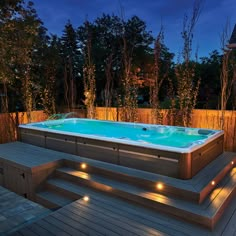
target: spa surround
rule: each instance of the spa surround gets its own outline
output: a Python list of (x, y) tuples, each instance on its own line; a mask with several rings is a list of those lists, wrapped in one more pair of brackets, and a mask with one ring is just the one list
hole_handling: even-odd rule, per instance
[(216, 137), (212, 138), (203, 145), (199, 145), (197, 147), (180, 150), (166, 147), (166, 150), (158, 147), (158, 145), (155, 149), (154, 145), (134, 145), (126, 140), (108, 139), (97, 138), (93, 136), (63, 132), (56, 132), (53, 130), (34, 127), (31, 123), (28, 125), (22, 125), (18, 128), (20, 129), (21, 141), (35, 145), (64, 152), (114, 164), (142, 170), (172, 177), (183, 179), (190, 179), (199, 171), (223, 152), (223, 132), (219, 132)]

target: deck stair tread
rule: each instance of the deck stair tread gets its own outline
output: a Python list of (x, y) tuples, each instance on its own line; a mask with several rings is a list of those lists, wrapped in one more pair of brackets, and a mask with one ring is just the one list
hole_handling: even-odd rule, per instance
[(41, 198), (44, 199), (49, 202), (53, 204), (51, 205), (55, 205), (55, 207), (61, 207), (66, 205), (74, 201), (70, 198), (64, 196), (59, 193), (57, 193), (53, 191), (47, 190), (43, 190), (45, 191), (38, 192), (36, 195), (37, 198)]
[[(65, 173), (72, 177), (80, 183), (82, 179), (86, 180), (87, 185), (89, 181), (92, 185), (90, 186), (99, 188), (97, 189), (102, 189), (110, 191), (111, 188), (114, 193), (116, 190), (120, 191), (121, 197), (124, 192), (139, 196), (150, 200), (156, 202), (160, 202), (161, 204), (165, 204), (178, 207), (184, 210), (189, 210), (202, 213), (201, 212), (208, 208), (212, 211), (216, 210), (217, 208), (212, 208), (211, 206), (212, 198), (220, 198), (223, 194), (223, 196), (227, 193), (220, 190), (227, 185), (228, 189), (233, 189), (234, 186), (236, 186), (236, 168), (232, 173), (235, 177), (234, 181), (230, 182), (226, 182), (228, 179), (224, 179), (217, 187), (218, 190), (208, 198), (200, 205), (190, 202), (166, 196), (160, 193), (152, 192), (146, 190), (132, 185), (114, 180), (108, 179), (94, 174), (90, 174), (80, 171), (78, 171), (67, 167), (65, 168), (60, 168), (56, 170), (62, 173)], [(220, 203), (218, 200), (217, 202), (220, 207)], [(217, 203), (213, 206), (217, 207)], [(229, 193), (230, 195), (230, 190)]]
[[(162, 191), (168, 195), (173, 195), (180, 198), (201, 203), (213, 189), (211, 185), (211, 181), (215, 180), (216, 184), (232, 169), (231, 161), (235, 161), (233, 162), (236, 163), (236, 158), (235, 153), (228, 152), (220, 156), (206, 167), (198, 174), (194, 178), (190, 180), (182, 180), (160, 175), (150, 173), (129, 168), (112, 165), (105, 165), (109, 163), (99, 163), (95, 162), (91, 167), (89, 173), (93, 173), (93, 166), (95, 166), (96, 171), (94, 172), (112, 178), (124, 180), (125, 178), (129, 182), (134, 184), (145, 188), (152, 191), (156, 190), (155, 186), (157, 182), (161, 182), (166, 188)], [(67, 159), (66, 164), (69, 167), (79, 169), (78, 165), (79, 164), (75, 165), (76, 161), (68, 161)]]
[(195, 191), (200, 191), (203, 187), (218, 175), (223, 169), (223, 168), (231, 163), (231, 161), (236, 161), (236, 153), (226, 152), (222, 154), (204, 168), (195, 176), (191, 179), (190, 178), (189, 183), (197, 190)]
[[(120, 182), (112, 180), (106, 180), (102, 177), (94, 175), (89, 175), (85, 173), (74, 171), (68, 168), (61, 168), (60, 170), (67, 171), (73, 176), (73, 172), (76, 178), (78, 178), (78, 182), (80, 185), (73, 183), (63, 179), (57, 178), (50, 179), (46, 182), (50, 185), (65, 189), (74, 193), (76, 192), (80, 195), (93, 194), (98, 191), (104, 190), (107, 192), (139, 204), (173, 215), (185, 219), (189, 219), (194, 218), (192, 220), (198, 223), (203, 223), (200, 221), (207, 221), (206, 226), (208, 227), (209, 222), (214, 221), (214, 219), (221, 210), (224, 203), (224, 199), (230, 198), (234, 191), (236, 184), (236, 169), (234, 168), (229, 175), (226, 176), (218, 185), (215, 191), (200, 205), (186, 201), (169, 197), (163, 195), (158, 193), (148, 192), (140, 188), (135, 187), (131, 185), (124, 184)], [(92, 183), (93, 188), (97, 185), (97, 190), (93, 190), (89, 187), (81, 186), (81, 180), (86, 180), (86, 184)]]
[[(122, 173), (122, 174), (144, 179), (151, 181), (155, 181), (158, 179), (165, 182), (166, 184), (175, 185), (179, 188), (186, 188), (192, 191), (196, 191), (202, 187), (208, 182), (204, 179), (212, 179), (221, 170), (223, 166), (227, 165), (230, 161), (236, 160), (236, 155), (232, 152), (224, 152), (220, 156), (210, 163), (191, 179), (187, 180), (183, 180), (170, 177), (161, 175), (154, 173), (144, 171), (126, 167), (112, 164), (95, 160), (83, 158), (84, 159), (80, 160), (86, 162), (91, 165), (105, 170), (109, 169), (113, 172), (117, 172), (117, 174)], [(81, 161), (76, 157), (71, 159), (71, 161)]]
[[(69, 167), (61, 167), (56, 170), (56, 174), (57, 178), (63, 178), (80, 183), (84, 182), (84, 185), (89, 185), (92, 187), (100, 189), (104, 189), (104, 191), (109, 191), (113, 188), (113, 193), (120, 194), (122, 195), (125, 192), (129, 192), (127, 191), (128, 189), (130, 194), (139, 195), (144, 197), (147, 196), (151, 199), (160, 198), (158, 199), (163, 199), (163, 201), (165, 201), (170, 198), (162, 194), (160, 194), (156, 192), (149, 191), (146, 189), (121, 181), (101, 176), (96, 174), (88, 173), (81, 171), (79, 171)], [(173, 201), (179, 202), (183, 202), (182, 200), (173, 198)], [(194, 204), (188, 203), (192, 206)], [(142, 179), (139, 180), (142, 181)]]
[[(217, 179), (220, 174), (222, 177), (222, 172), (224, 172), (223, 175), (227, 173), (227, 168), (230, 169), (229, 167), (232, 160), (236, 164), (236, 157), (235, 153), (229, 152), (225, 152), (209, 164), (190, 180), (183, 180), (161, 175), (139, 170), (134, 169), (126, 167), (98, 161), (84, 158), (83, 162), (87, 163), (87, 164), (100, 169), (104, 172), (108, 170), (114, 174), (132, 177), (135, 179), (140, 179), (148, 181), (155, 183), (159, 181), (172, 188), (176, 188), (193, 193), (196, 193), (196, 195), (200, 195), (213, 179)], [(71, 159), (71, 162), (81, 161), (77, 158), (74, 159)]]

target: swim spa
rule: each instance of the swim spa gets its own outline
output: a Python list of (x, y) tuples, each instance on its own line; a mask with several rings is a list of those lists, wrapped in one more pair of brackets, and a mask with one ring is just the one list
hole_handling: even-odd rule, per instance
[(223, 131), (215, 130), (156, 125), (138, 123), (118, 122), (73, 118), (67, 119), (51, 120), (43, 122), (32, 123), (19, 126), (20, 136), (21, 141), (35, 145), (51, 149), (111, 163), (124, 166), (178, 178), (185, 179), (191, 178), (209, 163), (223, 152)]

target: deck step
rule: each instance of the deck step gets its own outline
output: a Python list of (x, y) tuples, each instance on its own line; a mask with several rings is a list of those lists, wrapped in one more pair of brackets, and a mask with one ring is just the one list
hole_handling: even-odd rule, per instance
[(71, 198), (66, 197), (63, 195), (57, 192), (53, 191), (49, 189), (42, 191), (37, 193), (36, 196), (36, 202), (50, 209), (55, 210), (68, 204), (69, 204), (75, 200), (71, 197)]
[(86, 171), (81, 168), (81, 162), (76, 161), (72, 160), (66, 160), (64, 165), (70, 168), (80, 171), (86, 172), (90, 174), (96, 174), (100, 176), (122, 182), (128, 183), (147, 190), (147, 191), (156, 192), (158, 193), (159, 191), (156, 187), (157, 183), (161, 183), (165, 186), (163, 190), (162, 188), (161, 194), (177, 198), (199, 203), (203, 202), (204, 200), (210, 193), (214, 188), (211, 183), (213, 180), (216, 185), (233, 167), (232, 163), (236, 163), (236, 157), (235, 153), (225, 152), (208, 165), (200, 172), (190, 180), (185, 180), (177, 179), (148, 172), (138, 170), (126, 167), (116, 165), (108, 163), (85, 159), (87, 166)]
[[(84, 195), (96, 194), (100, 191), (125, 199), (129, 201), (167, 214), (173, 216), (177, 217), (190, 222), (197, 223), (212, 229), (224, 211), (224, 210), (235, 193), (236, 189), (236, 168), (232, 169), (230, 173), (217, 185), (215, 189), (205, 200), (202, 204), (198, 204), (166, 196), (159, 193), (149, 192), (141, 188), (120, 182), (107, 179), (101, 176), (93, 175), (83, 172), (74, 170), (70, 168), (61, 168), (57, 170), (57, 176), (60, 171), (60, 178), (54, 178), (47, 181), (47, 183), (54, 191), (62, 189), (73, 193), (73, 196), (78, 193), (78, 198)], [(97, 191), (90, 189), (92, 188), (85, 187), (85, 185), (97, 190)]]

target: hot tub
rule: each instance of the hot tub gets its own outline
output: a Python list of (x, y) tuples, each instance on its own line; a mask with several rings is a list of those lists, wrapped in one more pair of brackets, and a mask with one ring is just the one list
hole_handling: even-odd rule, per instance
[(223, 152), (223, 131), (217, 130), (201, 129), (170, 126), (154, 125), (138, 123), (118, 122), (95, 120), (87, 119), (72, 118), (68, 119), (50, 120), (48, 121), (28, 124), (19, 126), (21, 141), (35, 145), (64, 152), (128, 167), (142, 170), (172, 177), (184, 179), (190, 179), (209, 163)]

